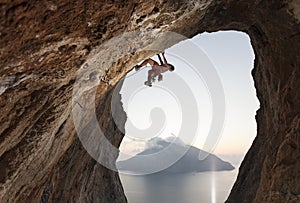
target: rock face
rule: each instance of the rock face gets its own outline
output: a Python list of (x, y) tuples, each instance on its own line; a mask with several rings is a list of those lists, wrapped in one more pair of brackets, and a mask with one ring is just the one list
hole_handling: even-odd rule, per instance
[[(140, 36), (146, 35), (149, 30), (173, 31), (191, 37), (204, 31), (235, 30), (243, 31), (249, 34), (256, 56), (253, 74), (261, 106), (257, 113), (258, 133), (254, 142), (240, 168), (238, 177), (227, 202), (300, 202), (300, 110), (299, 105), (300, 67), (300, 3), (296, 0), (275, 0), (271, 1), (255, 0), (244, 1), (228, 0), (191, 0), (123, 1), (60, 1), (56, 0), (46, 1), (35, 1), (18, 0), (0, 2), (0, 111), (0, 202), (127, 202), (117, 173), (109, 170), (94, 161), (80, 144), (76, 145), (76, 136), (71, 113), (73, 85), (80, 67), (92, 56), (98, 46), (106, 42), (113, 37), (125, 32), (144, 29)], [(98, 88), (96, 97), (97, 117), (108, 139), (114, 146), (118, 147), (123, 137), (110, 116), (110, 101), (112, 90), (116, 84), (137, 61), (149, 57), (156, 52), (145, 52), (133, 46), (131, 55), (120, 58), (110, 68), (99, 67), (100, 72), (97, 76), (103, 81)], [(182, 39), (178, 39), (169, 43), (160, 45), (162, 50)], [(76, 151), (70, 170), (69, 165), (75, 145)], [(120, 107), (118, 114), (125, 120), (124, 113)]]

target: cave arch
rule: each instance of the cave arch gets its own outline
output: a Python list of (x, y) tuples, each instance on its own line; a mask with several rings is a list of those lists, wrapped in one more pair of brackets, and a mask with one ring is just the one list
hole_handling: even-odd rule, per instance
[[(39, 1), (7, 2), (0, 4), (1, 15), (0, 34), (1, 89), (0, 142), (0, 201), (33, 202), (40, 202), (42, 197), (48, 196), (47, 201), (57, 201), (60, 197), (74, 140), (76, 135), (70, 114), (71, 108), (72, 87), (78, 70), (95, 50), (98, 45), (121, 33), (143, 28), (173, 31), (188, 37), (201, 33), (222, 30), (234, 30), (246, 32), (250, 37), (255, 53), (255, 68), (252, 72), (261, 106), (257, 113), (258, 134), (241, 167), (237, 181), (227, 202), (296, 202), (300, 200), (299, 150), (300, 146), (299, 131), (300, 121), (299, 102), (300, 72), (299, 45), (300, 37), (299, 14), (300, 6), (297, 0), (284, 1), (280, 0), (269, 1), (253, 0), (249, 1), (221, 0), (208, 0), (190, 1), (186, 0), (146, 1), (88, 1), (78, 0), (70, 2), (60, 1), (43, 2)], [(126, 202), (117, 173), (112, 172), (97, 163), (79, 146), (65, 194), (66, 200), (80, 202)], [(109, 113), (109, 101), (114, 83), (121, 79), (131, 67), (125, 67), (121, 60), (105, 72), (102, 78), (105, 82), (100, 88), (98, 113), (99, 121), (109, 133), (109, 139), (117, 147), (123, 136), (115, 127)], [(133, 63), (148, 57), (154, 53), (137, 53), (136, 58), (127, 58), (122, 60)]]
[[(297, 127), (299, 124), (298, 112), (295, 105), (299, 99), (299, 95), (294, 91), (299, 87), (299, 83), (296, 78), (299, 77), (299, 70), (295, 67), (299, 67), (299, 56), (297, 56), (297, 50), (299, 46), (299, 36), (290, 30), (299, 30), (297, 16), (293, 16), (291, 21), (291, 14), (286, 13), (287, 5), (281, 2), (261, 2), (241, 3), (233, 4), (228, 6), (222, 3), (209, 7), (204, 17), (193, 24), (178, 26), (175, 30), (190, 37), (203, 32), (213, 32), (221, 30), (235, 30), (247, 33), (251, 39), (251, 43), (255, 53), (255, 61), (252, 73), (257, 91), (257, 96), (261, 104), (256, 117), (258, 128), (257, 136), (252, 146), (248, 152), (242, 164), (237, 180), (227, 201), (228, 202), (257, 202), (284, 201), (293, 202), (298, 199), (299, 189), (294, 179), (300, 180), (297, 172), (299, 156), (297, 155), (299, 148), (299, 139)], [(286, 8), (278, 10), (277, 15), (281, 16), (281, 20), (276, 18), (271, 10), (276, 8)], [(285, 167), (289, 168), (290, 174), (284, 171)], [(287, 178), (284, 181), (279, 177), (283, 176)], [(286, 22), (294, 21), (293, 25)]]

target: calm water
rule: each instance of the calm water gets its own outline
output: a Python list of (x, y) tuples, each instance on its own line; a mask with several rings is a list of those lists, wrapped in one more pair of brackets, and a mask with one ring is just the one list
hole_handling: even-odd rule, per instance
[(163, 175), (140, 176), (136, 176), (120, 174), (120, 177), (129, 203), (223, 203), (227, 198), (235, 180), (236, 180), (238, 169), (232, 171), (212, 172), (204, 172), (200, 173), (162, 176)]

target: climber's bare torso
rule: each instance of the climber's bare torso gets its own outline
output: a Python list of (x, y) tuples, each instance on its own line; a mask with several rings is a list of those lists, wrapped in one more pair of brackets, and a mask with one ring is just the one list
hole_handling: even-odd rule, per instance
[(165, 61), (162, 61), (159, 54), (158, 55), (161, 64), (150, 58), (149, 58), (145, 60), (139, 65), (135, 66), (135, 69), (138, 70), (142, 67), (147, 65), (148, 63), (151, 67), (151, 70), (148, 71), (148, 79), (145, 83), (145, 85), (152, 86), (152, 82), (154, 82), (156, 77), (158, 76), (158, 81), (162, 81), (163, 79), (162, 73), (166, 72), (167, 71), (172, 71), (174, 70), (174, 66), (168, 63), (164, 55), (164, 53), (162, 53), (163, 59)]

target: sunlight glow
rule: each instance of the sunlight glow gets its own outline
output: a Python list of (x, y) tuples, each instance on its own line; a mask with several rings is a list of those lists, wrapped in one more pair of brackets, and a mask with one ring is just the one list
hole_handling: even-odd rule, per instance
[(216, 196), (216, 192), (215, 181), (215, 172), (212, 172), (211, 181), (211, 203), (216, 203), (216, 198), (217, 200)]

